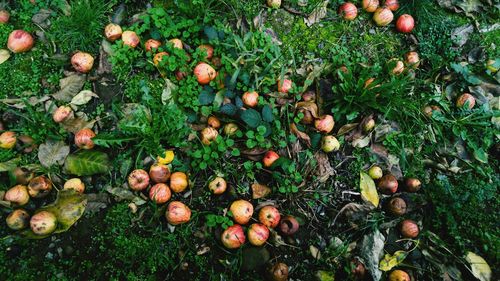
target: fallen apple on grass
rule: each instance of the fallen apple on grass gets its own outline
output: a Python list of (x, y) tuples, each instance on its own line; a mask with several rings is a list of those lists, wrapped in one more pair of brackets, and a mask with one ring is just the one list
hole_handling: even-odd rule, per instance
[(279, 224), (279, 228), (282, 234), (287, 236), (291, 236), (297, 232), (299, 228), (299, 224), (296, 218), (292, 216), (289, 215), (282, 217)]
[(14, 30), (9, 34), (7, 45), (8, 49), (14, 53), (22, 53), (31, 50), (34, 45), (34, 40), (31, 34), (23, 30)]
[(217, 177), (211, 181), (210, 182), (208, 185), (209, 190), (214, 194), (219, 195), (225, 192), (227, 188), (227, 184), (223, 177)]
[(171, 192), (169, 187), (166, 184), (162, 183), (158, 183), (154, 185), (150, 188), (149, 194), (149, 198), (154, 202), (157, 204), (161, 204), (165, 203), (170, 200), (171, 196)]
[(217, 130), (218, 129), (221, 127), (221, 123), (219, 119), (218, 118), (214, 116), (210, 116), (207, 121), (208, 126), (209, 126)]
[(37, 235), (47, 235), (51, 233), (56, 230), (57, 224), (57, 220), (56, 216), (52, 213), (47, 211), (40, 211), (32, 216), (30, 222), (30, 226), (32, 231)]
[(459, 108), (465, 108), (466, 104), (468, 109), (472, 109), (475, 105), (475, 97), (468, 93), (463, 93), (463, 94), (459, 96), (456, 102), (456, 106)]
[(168, 42), (172, 43), (174, 47), (174, 48), (183, 49), (183, 44), (181, 40), (176, 38), (172, 39), (171, 38)]
[(74, 69), (79, 72), (82, 73), (89, 73), (92, 68), (94, 63), (94, 59), (92, 55), (88, 53), (84, 52), (77, 52), (72, 56), (71, 61), (71, 63)]
[(170, 177), (170, 170), (168, 166), (163, 164), (156, 163), (150, 167), (149, 174), (149, 176), (152, 182), (157, 183), (166, 183)]
[(241, 199), (233, 202), (230, 207), (229, 210), (232, 214), (234, 221), (239, 224), (244, 225), (248, 223), (253, 215), (254, 209), (252, 204), (245, 200)]
[(183, 203), (179, 201), (173, 201), (167, 206), (166, 217), (167, 221), (172, 225), (177, 225), (189, 222), (189, 221), (191, 217), (191, 212), (190, 208)]
[(119, 25), (112, 23), (111, 23), (107, 25), (104, 30), (104, 34), (107, 40), (112, 42), (122, 37), (122, 29)]
[(75, 144), (78, 148), (87, 150), (92, 149), (95, 145), (92, 139), (96, 136), (92, 129), (88, 128), (83, 128), (75, 133), (75, 135), (74, 140)]
[(268, 151), (264, 156), (262, 161), (263, 161), (264, 168), (265, 167), (271, 167), (275, 161), (279, 159), (280, 157), (276, 152), (272, 151)]
[(66, 106), (62, 105), (64, 106), (59, 106), (54, 112), (52, 116), (55, 123), (62, 123), (73, 118), (74, 116), (74, 114), (72, 109), (70, 106)]
[(392, 11), (397, 11), (395, 10), (399, 9), (399, 4), (398, 0), (386, 0), (384, 6)]
[(390, 24), (393, 21), (394, 17), (394, 16), (391, 10), (387, 8), (382, 8), (380, 7), (374, 12), (373, 19), (378, 26), (386, 26)]
[(288, 266), (284, 263), (278, 262), (273, 265), (268, 271), (269, 278), (273, 281), (284, 281), (288, 280), (289, 270)]
[(8, 23), (8, 22), (10, 18), (10, 13), (8, 11), (4, 10), (0, 10), (0, 24), (3, 24)]
[(322, 133), (329, 133), (333, 130), (335, 123), (332, 115), (323, 115), (314, 121), (315, 129)]
[(406, 33), (410, 33), (413, 29), (415, 24), (412, 16), (408, 14), (403, 14), (397, 19), (396, 24), (396, 28), (399, 32)]
[(204, 85), (209, 84), (217, 75), (217, 73), (213, 67), (206, 63), (200, 62), (195, 68), (193, 72), (199, 84)]
[(270, 228), (274, 228), (279, 224), (281, 217), (279, 212), (278, 209), (273, 206), (266, 206), (259, 210), (259, 221), (264, 225)]
[(6, 131), (1, 134), (0, 135), (0, 148), (7, 149), (11, 149), (16, 145), (17, 141), (16, 133), (11, 131)]
[(236, 225), (229, 226), (221, 235), (221, 241), (226, 248), (231, 249), (235, 249), (239, 248), (245, 243), (246, 239), (243, 229), (241, 225), (236, 224)]
[(398, 183), (397, 178), (390, 174), (388, 174), (379, 179), (378, 185), (377, 185), (381, 193), (386, 194), (388, 195), (393, 194), (397, 191), (398, 187)]
[(25, 228), (29, 225), (29, 221), (30, 217), (29, 213), (23, 209), (16, 209), (9, 214), (6, 219), (6, 223), (9, 228), (13, 230), (20, 230)]
[(267, 0), (267, 5), (271, 8), (275, 9), (279, 9), (281, 5), (282, 1), (283, 0)]
[(160, 52), (156, 54), (155, 55), (153, 58), (153, 64), (157, 67), (159, 66), (161, 62), (165, 57), (169, 56), (170, 55), (166, 52)]
[(401, 216), (405, 214), (407, 210), (407, 205), (404, 199), (398, 197), (394, 197), (393, 199), (392, 197), (387, 206), (387, 208), (390, 213), (395, 216)]
[(281, 80), (278, 80), (277, 83), (278, 92), (286, 94), (287, 93), (291, 90), (292, 86), (293, 85), (292, 80), (288, 79), (284, 79), (282, 83)]
[(248, 239), (250, 243), (251, 244), (255, 246), (263, 246), (269, 237), (269, 230), (265, 225), (257, 223), (255, 223), (251, 225), (250, 226), (247, 232)]
[(126, 45), (132, 48), (135, 48), (140, 43), (140, 39), (137, 34), (133, 31), (124, 31), (121, 37), (124, 45)]
[(150, 52), (157, 49), (161, 46), (161, 42), (157, 40), (152, 39), (148, 39), (145, 44), (144, 46), (146, 51), (149, 52)]
[(189, 183), (187, 174), (183, 172), (175, 172), (171, 174), (170, 179), (170, 188), (174, 193), (178, 193), (182, 192), (188, 187)]
[(205, 127), (201, 132), (201, 142), (205, 145), (210, 145), (212, 141), (213, 141), (217, 138), (218, 134), (218, 131), (215, 129), (211, 127)]
[(199, 46), (198, 45), (198, 49), (205, 53), (206, 54), (205, 57), (206, 60), (210, 60), (213, 56), (214, 50), (213, 46), (212, 46), (208, 44), (203, 44)]
[(418, 53), (414, 51), (411, 51), (405, 54), (405, 63), (411, 68), (416, 69), (420, 65), (420, 61)]
[(411, 281), (411, 279), (409, 275), (405, 271), (399, 270), (393, 270), (389, 275), (388, 281)]
[(382, 169), (378, 166), (374, 165), (368, 171), (369, 176), (373, 179), (376, 180), (382, 178), (383, 174), (383, 173)]
[(339, 8), (338, 12), (345, 20), (349, 20), (350, 21), (355, 19), (357, 15), (357, 7), (353, 4), (349, 2), (345, 2), (347, 3), (343, 3)]
[(401, 222), (399, 226), (399, 231), (400, 229), (401, 235), (405, 238), (412, 238), (410, 239), (416, 238), (419, 234), (419, 230), (420, 232), (418, 225), (415, 221), (408, 219), (406, 219)]
[(328, 136), (323, 136), (321, 142), (321, 147), (323, 151), (327, 153), (335, 151), (338, 151), (340, 147), (340, 144), (338, 140), (334, 136), (326, 135)]
[(391, 73), (395, 75), (399, 75), (403, 73), (405, 69), (404, 64), (402, 61), (398, 60), (398, 62), (397, 60), (393, 69), (392, 67)]
[(253, 91), (251, 92), (245, 92), (242, 97), (242, 100), (245, 105), (251, 108), (252, 108), (258, 105), (259, 94), (257, 92)]
[(145, 170), (141, 169), (136, 169), (129, 174), (128, 179), (128, 184), (131, 189), (135, 191), (140, 191), (145, 189), (149, 186), (150, 180), (150, 178), (148, 174)]
[(375, 12), (379, 5), (379, 0), (363, 0), (362, 3), (362, 7), (365, 11), (370, 13)]
[(419, 179), (415, 178), (407, 178), (405, 181), (405, 190), (408, 192), (417, 192), (420, 190), (421, 186), (421, 182)]

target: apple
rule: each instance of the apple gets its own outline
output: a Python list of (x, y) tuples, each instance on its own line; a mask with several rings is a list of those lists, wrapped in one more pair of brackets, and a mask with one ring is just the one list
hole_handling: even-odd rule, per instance
[(217, 73), (213, 67), (206, 63), (202, 62), (196, 66), (194, 70), (194, 74), (196, 77), (199, 84), (204, 85), (209, 84), (217, 75)]
[(137, 34), (133, 31), (124, 31), (122, 34), (122, 36), (123, 44), (129, 46), (129, 47), (134, 48), (140, 43), (140, 39)]
[(169, 56), (169, 53), (165, 52), (160, 52), (156, 54), (155, 55), (153, 58), (153, 64), (157, 67), (158, 67), (160, 63), (164, 58), (165, 56)]
[(389, 275), (388, 281), (411, 281), (411, 279), (409, 275), (405, 271), (399, 270), (393, 270)]
[(379, 4), (379, 0), (363, 0), (362, 3), (362, 8), (367, 12), (371, 13), (375, 11), (378, 8)]
[(157, 204), (162, 204), (167, 202), (171, 197), (171, 192), (169, 188), (166, 184), (162, 183), (158, 183), (154, 185), (150, 188), (149, 194), (149, 198)]
[(402, 61), (398, 60), (395, 65), (393, 69), (391, 70), (392, 74), (396, 75), (400, 75), (405, 70), (404, 65), (404, 63)]
[(207, 121), (207, 124), (211, 127), (217, 130), (218, 129), (220, 128), (221, 124), (220, 120), (216, 117), (214, 116), (210, 116)]
[(377, 8), (373, 16), (373, 18), (375, 22), (378, 26), (386, 26), (391, 23), (394, 18), (394, 16), (391, 10), (387, 8)]
[(392, 11), (396, 11), (399, 7), (399, 5), (398, 0), (386, 0), (384, 6)]
[(122, 37), (122, 29), (119, 25), (112, 23), (110, 23), (105, 27), (104, 34), (107, 40), (112, 42)]
[(283, 263), (279, 262), (278, 262), (271, 267), (268, 272), (269, 278), (273, 281), (284, 281), (288, 280), (289, 270), (287, 265)]
[(47, 235), (51, 233), (56, 230), (57, 224), (57, 220), (56, 216), (52, 213), (47, 211), (40, 211), (31, 217), (30, 224), (31, 230), (37, 235)]
[(338, 12), (345, 20), (349, 20), (350, 21), (355, 19), (357, 15), (357, 7), (353, 4), (349, 2), (346, 2), (340, 6)]
[(340, 146), (340, 144), (338, 140), (333, 136), (327, 135), (328, 136), (323, 136), (322, 139), (321, 143), (322, 143), (321, 147), (324, 152), (328, 153), (330, 152), (339, 150)]
[(408, 14), (403, 14), (397, 19), (396, 24), (396, 29), (400, 32), (405, 33), (409, 33), (413, 30), (414, 26), (414, 20), (412, 16)]
[(54, 122), (58, 123), (62, 123), (73, 118), (74, 116), (72, 108), (69, 106), (63, 106), (65, 105), (58, 107), (54, 112), (52, 117), (53, 117)]
[(74, 141), (76, 146), (81, 149), (87, 149), (85, 150), (91, 149), (93, 148), (95, 144), (91, 139), (97, 135), (89, 128), (83, 128), (75, 133)]
[(372, 179), (376, 180), (382, 178), (383, 174), (383, 173), (382, 169), (378, 166), (374, 165), (368, 170), (368, 174)]
[(0, 148), (7, 149), (11, 149), (16, 145), (17, 141), (16, 133), (11, 131), (7, 131), (0, 134)]
[(439, 107), (435, 105), (430, 105), (426, 106), (425, 106), (422, 111), (423, 111), (424, 115), (430, 118), (431, 116), (432, 118), (433, 113), (439, 111), (439, 112), (441, 111), (440, 107)]
[(335, 122), (334, 121), (333, 116), (329, 115), (324, 115), (322, 116), (321, 116), (317, 119), (314, 122), (315, 127), (319, 132), (324, 133), (329, 133), (333, 130)]
[(263, 160), (263, 165), (266, 167), (271, 167), (275, 161), (279, 159), (280, 157), (276, 152), (272, 151), (268, 151), (264, 156)]
[(399, 228), (401, 233), (404, 238), (409, 238), (413, 239), (417, 237), (419, 234), (419, 230), (420, 232), (418, 225), (415, 221), (409, 219), (405, 219), (407, 220), (404, 220), (400, 223)]
[(246, 237), (245, 237), (243, 229), (241, 225), (236, 224), (236, 225), (229, 226), (222, 234), (221, 236), (221, 240), (224, 246), (229, 249), (236, 249), (240, 247), (245, 243)]
[(191, 212), (190, 208), (183, 203), (179, 201), (173, 201), (167, 206), (166, 217), (167, 221), (172, 225), (177, 225), (189, 222), (189, 221), (191, 217)]
[(415, 69), (420, 65), (420, 61), (418, 53), (414, 51), (411, 51), (405, 54), (405, 61), (408, 66)]
[(285, 94), (289, 92), (293, 85), (292, 80), (288, 79), (284, 79), (282, 83), (279, 79), (277, 82), (278, 92), (283, 93)]
[(152, 39), (148, 39), (145, 44), (145, 50), (148, 52), (150, 52), (157, 49), (161, 46), (161, 42), (157, 40)]
[(407, 178), (405, 181), (405, 190), (408, 192), (417, 192), (420, 190), (421, 186), (421, 182), (419, 179), (415, 178)]
[(174, 48), (183, 49), (183, 44), (181, 40), (179, 39), (175, 38), (168, 41), (168, 42), (172, 43), (174, 47)]
[(63, 187), (63, 189), (68, 190), (72, 189), (79, 193), (84, 193), (85, 189), (85, 184), (78, 178), (73, 178), (66, 181)]
[(231, 212), (233, 216), (234, 221), (239, 224), (244, 225), (248, 223), (251, 218), (253, 214), (254, 209), (252, 204), (246, 200), (240, 199), (241, 200), (237, 200), (232, 203), (229, 209)]
[(391, 198), (387, 205), (387, 208), (390, 213), (395, 216), (401, 216), (405, 214), (407, 210), (407, 205), (405, 200), (401, 198), (397, 197), (393, 197), (395, 198)]
[(283, 0), (267, 0), (267, 5), (271, 8), (275, 9), (279, 9), (281, 5), (282, 1)]
[(259, 94), (257, 92), (253, 91), (251, 92), (245, 92), (242, 97), (242, 100), (245, 105), (252, 108), (258, 105)]
[(273, 206), (266, 206), (259, 210), (259, 221), (266, 226), (270, 228), (274, 228), (279, 224), (281, 217), (279, 212), (278, 209)]
[(129, 174), (128, 179), (128, 184), (131, 189), (135, 191), (140, 191), (146, 189), (149, 185), (150, 179), (148, 174), (145, 170), (141, 169), (136, 169)]
[(10, 13), (8, 11), (4, 10), (0, 10), (0, 24), (3, 24), (8, 23), (8, 22), (10, 18)]
[(28, 185), (28, 192), (30, 196), (36, 198), (40, 198), (44, 197), (48, 195), (52, 189), (52, 181), (46, 177), (42, 175), (37, 177), (36, 177), (31, 180), (30, 181)]
[(23, 30), (14, 30), (9, 34), (7, 45), (8, 49), (14, 53), (22, 53), (31, 50), (34, 44), (34, 40), (31, 34)]
[(168, 166), (166, 165), (157, 163), (151, 166), (149, 172), (149, 176), (153, 183), (165, 183), (170, 177), (170, 170)]
[(205, 127), (201, 132), (201, 142), (205, 145), (210, 145), (212, 141), (213, 141), (217, 138), (218, 134), (218, 131), (215, 129), (211, 127)]
[(218, 195), (221, 194), (225, 192), (227, 188), (227, 184), (223, 177), (217, 177), (211, 181), (208, 186), (209, 190), (214, 194)]
[(29, 220), (30, 216), (29, 216), (28, 212), (22, 209), (16, 209), (8, 215), (6, 219), (6, 223), (9, 228), (13, 230), (20, 230), (26, 228), (29, 224)]
[(460, 95), (456, 102), (456, 106), (460, 108), (464, 108), (467, 103), (468, 105), (468, 109), (472, 109), (475, 105), (475, 97), (468, 93), (462, 93), (464, 94)]
[(299, 228), (299, 224), (297, 220), (295, 217), (288, 215), (281, 219), (279, 226), (281, 233), (288, 236), (295, 234), (298, 230)]
[(211, 45), (207, 44), (203, 44), (199, 46), (198, 49), (201, 50), (206, 53), (205, 58), (207, 60), (211, 59), (213, 57), (214, 49)]
[(188, 177), (185, 173), (181, 172), (174, 172), (170, 177), (170, 188), (173, 192), (178, 193), (182, 192), (187, 188), (189, 183), (188, 181)]
[(398, 187), (398, 182), (396, 178), (392, 174), (388, 174), (379, 179), (378, 186), (378, 187), (381, 192), (381, 193), (386, 194), (388, 195), (393, 194), (397, 191)]
[(18, 206), (22, 206), (28, 203), (30, 198), (27, 187), (23, 185), (17, 185), (7, 190), (4, 196), (3, 200), (11, 202), (13, 205)]
[(229, 123), (225, 125), (223, 131), (225, 135), (230, 136), (234, 135), (238, 130), (239, 129), (237, 125), (234, 123)]
[(251, 224), (247, 232), (248, 239), (250, 243), (251, 244), (255, 246), (262, 246), (266, 242), (269, 237), (269, 230), (265, 225), (257, 223), (253, 223), (255, 224)]
[(71, 63), (74, 69), (79, 72), (84, 73), (89, 73), (92, 68), (94, 63), (94, 59), (93, 56), (88, 53), (84, 52), (78, 52), (73, 55), (71, 59)]

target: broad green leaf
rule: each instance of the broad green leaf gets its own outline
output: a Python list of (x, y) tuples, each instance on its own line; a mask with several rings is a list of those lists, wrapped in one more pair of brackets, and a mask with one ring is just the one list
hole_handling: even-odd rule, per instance
[[(84, 213), (87, 202), (86, 196), (73, 190), (62, 190), (58, 192), (57, 197), (54, 203), (43, 207), (37, 210), (36, 212), (43, 211), (47, 211), (52, 213), (56, 216), (57, 220), (57, 228), (52, 234), (64, 232), (68, 230)], [(39, 239), (47, 237), (51, 235), (37, 235), (32, 232), (31, 229), (29, 229), (22, 232), (27, 238), (35, 239)]]
[(404, 261), (405, 258), (407, 257), (408, 253), (404, 251), (396, 251), (393, 255), (387, 254), (384, 257), (380, 262), (379, 267), (380, 270), (385, 271), (389, 271), (393, 268), (397, 266)]
[(65, 159), (70, 152), (70, 148), (62, 141), (57, 141), (49, 140), (40, 145), (38, 152), (38, 157), (41, 164), (45, 167), (49, 167), (56, 164), (61, 165), (63, 164)]
[(262, 117), (264, 121), (268, 122), (272, 122), (274, 119), (274, 118), (271, 107), (268, 105), (264, 105), (262, 109)]
[[(12, 170), (16, 168), (18, 163), (19, 163), (21, 159), (19, 158), (13, 158), (15, 159), (11, 159), (5, 162), (0, 163), (0, 172), (12, 171)], [(2, 198), (1, 196), (0, 198)]]
[(465, 258), (468, 263), (469, 261), (470, 267), (471, 265), (472, 274), (477, 278), (482, 281), (489, 281), (491, 280), (492, 272), (490, 267), (486, 261), (480, 256), (474, 253), (470, 252), (468, 252)]
[(377, 208), (379, 204), (379, 198), (374, 181), (373, 180), (369, 175), (363, 172), (360, 172), (360, 185), (361, 197), (365, 202), (369, 202), (373, 204)]
[(109, 160), (107, 154), (99, 151), (84, 150), (68, 156), (65, 163), (64, 168), (67, 173), (72, 174), (79, 176), (90, 176), (90, 175), (107, 173), (109, 169)]
[(261, 117), (260, 113), (253, 109), (247, 109), (241, 113), (241, 118), (249, 127), (253, 128), (257, 128), (260, 124), (262, 120)]

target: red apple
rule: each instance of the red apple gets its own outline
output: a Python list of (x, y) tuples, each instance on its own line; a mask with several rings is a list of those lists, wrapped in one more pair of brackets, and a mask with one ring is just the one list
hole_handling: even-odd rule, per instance
[(353, 4), (349, 2), (346, 2), (339, 7), (338, 13), (346, 20), (353, 20), (356, 18), (357, 14), (357, 7)]
[(276, 152), (272, 151), (268, 151), (265, 155), (263, 159), (263, 165), (266, 167), (271, 167), (275, 161), (279, 159), (280, 157)]
[(140, 191), (146, 189), (149, 185), (150, 179), (148, 174), (145, 170), (141, 169), (136, 169), (129, 174), (128, 179), (128, 184), (131, 189), (135, 191)]
[(188, 177), (184, 172), (174, 172), (170, 177), (170, 188), (173, 192), (178, 193), (182, 192), (187, 188), (189, 184)]
[(166, 184), (162, 183), (158, 183), (151, 187), (151, 188), (149, 192), (149, 198), (157, 204), (162, 204), (167, 202), (171, 197), (171, 192), (169, 188)]
[(217, 75), (217, 73), (214, 68), (207, 64), (202, 62), (197, 65), (194, 70), (194, 74), (196, 77), (199, 84), (205, 85), (210, 83)]
[(104, 33), (107, 40), (112, 42), (122, 37), (122, 28), (118, 25), (113, 23), (109, 23), (105, 28)]
[(253, 91), (251, 92), (245, 92), (242, 97), (242, 100), (245, 105), (252, 108), (256, 106), (257, 106), (258, 102), (259, 95), (257, 92)]
[(93, 148), (95, 144), (91, 139), (97, 135), (89, 128), (84, 128), (75, 133), (74, 141), (76, 146), (81, 149), (87, 149), (85, 150), (91, 149)]
[(152, 181), (156, 183), (165, 183), (170, 177), (170, 170), (168, 166), (166, 165), (157, 163), (151, 166), (149, 172), (149, 176)]
[(292, 87), (293, 83), (292, 84), (292, 80), (286, 79), (284, 79), (282, 83), (279, 79), (277, 83), (278, 91), (278, 92), (283, 93), (288, 93)]
[(319, 132), (324, 133), (329, 133), (333, 130), (335, 122), (334, 121), (333, 116), (329, 115), (324, 115), (322, 116), (321, 116), (317, 119), (314, 122), (315, 127)]
[(391, 10), (387, 8), (378, 8), (375, 12), (373, 16), (374, 21), (375, 21), (378, 26), (386, 26), (391, 23), (394, 17), (394, 16)]
[(472, 109), (475, 105), (475, 97), (468, 93), (463, 93), (465, 94), (460, 95), (456, 102), (456, 106), (460, 108), (466, 107), (465, 106), (467, 102), (468, 104), (468, 109)]
[(68, 106), (60, 106), (55, 110), (53, 114), (53, 118), (54, 122), (59, 123), (65, 122), (66, 121), (72, 119), (74, 115), (73, 112), (72, 108)]
[(378, 187), (381, 192), (381, 193), (386, 194), (388, 195), (393, 194), (397, 191), (398, 187), (398, 183), (397, 178), (390, 174), (387, 174), (380, 179), (378, 183)]
[(154, 55), (156, 56), (153, 57), (153, 61), (154, 65), (158, 67), (160, 63), (164, 58), (164, 57), (169, 56), (169, 53), (165, 52), (160, 52)]
[(262, 246), (266, 242), (269, 237), (269, 230), (265, 225), (257, 223), (251, 224), (247, 232), (249, 243), (255, 246)]
[(221, 236), (221, 240), (224, 246), (229, 249), (235, 249), (240, 247), (244, 244), (246, 239), (244, 233), (243, 229), (241, 225), (236, 224), (236, 225), (229, 226), (222, 234)]
[(217, 195), (224, 193), (227, 188), (227, 184), (225, 180), (221, 177), (217, 177), (209, 183), (208, 187), (210, 191)]
[(206, 54), (205, 59), (208, 60), (212, 58), (213, 56), (214, 49), (211, 45), (207, 44), (203, 44), (199, 46), (198, 49), (204, 51)]
[(244, 225), (248, 223), (251, 218), (253, 214), (254, 209), (252, 204), (246, 200), (240, 199), (241, 200), (237, 200), (232, 203), (229, 210), (230, 210), (233, 216), (234, 221), (239, 224)]
[(7, 45), (8, 49), (14, 53), (21, 53), (29, 51), (33, 47), (34, 43), (34, 40), (32, 36), (27, 32), (23, 30), (14, 30), (9, 34)]
[(299, 224), (297, 220), (295, 217), (288, 215), (284, 217), (283, 217), (280, 222), (280, 230), (282, 234), (289, 236), (294, 234), (298, 231), (299, 227)]
[(371, 13), (375, 11), (378, 8), (379, 4), (379, 0), (363, 0), (362, 5), (363, 9), (367, 12)]
[(30, 196), (36, 198), (40, 198), (44, 197), (48, 195), (52, 189), (52, 181), (46, 177), (42, 175), (34, 178), (29, 182), (28, 187), (28, 192)]
[(405, 54), (405, 61), (408, 66), (415, 69), (420, 65), (420, 61), (418, 53), (414, 51), (411, 51)]
[(172, 225), (177, 225), (185, 223), (189, 221), (191, 217), (191, 212), (190, 208), (183, 203), (178, 201), (173, 201), (168, 205), (167, 209), (166, 216), (167, 221)]
[(401, 222), (399, 226), (400, 231), (403, 237), (408, 238), (416, 238), (419, 234), (419, 230), (420, 232), (418, 225), (415, 221), (408, 219), (406, 219)]
[(386, 0), (384, 6), (392, 11), (396, 11), (399, 7), (399, 5), (398, 0)]
[(73, 55), (71, 59), (71, 63), (74, 69), (79, 72), (84, 73), (89, 73), (92, 68), (94, 63), (94, 59), (93, 56), (88, 53), (82, 52), (78, 52)]
[(132, 48), (134, 48), (140, 43), (140, 39), (137, 34), (133, 31), (126, 31), (122, 33), (122, 36), (123, 44), (128, 46)]
[(148, 39), (145, 44), (145, 50), (149, 52), (157, 49), (161, 46), (161, 42), (157, 40), (152, 39)]
[(396, 23), (396, 29), (400, 32), (405, 33), (409, 33), (413, 30), (414, 26), (414, 20), (412, 16), (408, 14), (402, 14), (398, 19)]
[(4, 24), (8, 22), (10, 18), (10, 13), (8, 11), (4, 10), (0, 10), (0, 24)]
[(279, 224), (281, 217), (279, 212), (278, 209), (272, 206), (264, 206), (259, 212), (259, 221), (266, 226), (270, 228), (274, 228)]

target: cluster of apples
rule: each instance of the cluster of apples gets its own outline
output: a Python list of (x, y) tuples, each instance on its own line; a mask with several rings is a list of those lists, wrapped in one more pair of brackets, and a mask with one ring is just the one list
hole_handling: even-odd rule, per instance
[[(53, 213), (46, 211), (41, 211), (37, 212), (30, 218), (28, 211), (20, 207), (27, 205), (31, 198), (36, 199), (46, 197), (53, 190), (53, 184), (51, 180), (44, 175), (36, 176), (33, 172), (21, 167), (17, 167), (13, 172), (17, 185), (6, 191), (3, 200), (10, 202), (13, 207), (17, 208), (10, 213), (6, 218), (6, 222), (9, 228), (13, 230), (21, 230), (25, 228), (29, 225), (34, 234), (39, 235), (47, 235), (53, 232), (57, 226), (57, 218)], [(74, 190), (79, 193), (84, 193), (85, 189), (85, 184), (78, 178), (71, 178), (64, 183), (63, 190)]]
[[(168, 165), (157, 163), (150, 166), (149, 173), (142, 169), (137, 169), (131, 172), (128, 177), (128, 186), (135, 191), (143, 191), (148, 190), (149, 199), (158, 204), (163, 204), (171, 200), (172, 192), (179, 193), (185, 191), (189, 184), (189, 180), (187, 174), (183, 172), (175, 172), (171, 173)], [(177, 225), (185, 223), (189, 221), (191, 217), (191, 211), (189, 207), (180, 201), (171, 201), (167, 207), (167, 210), (165, 216), (168, 222), (172, 225)]]
[[(209, 145), (216, 139), (219, 134), (219, 129), (221, 129), (222, 125), (221, 121), (217, 117), (212, 115), (207, 118), (207, 126), (201, 130), (200, 134), (201, 136), (200, 141), (205, 145)], [(228, 123), (223, 126), (222, 131), (226, 136), (231, 136), (235, 134), (239, 129), (238, 124), (231, 122)]]
[[(471, 109), (475, 107), (476, 101), (475, 97), (469, 93), (462, 93), (462, 94), (458, 96), (455, 103), (456, 107), (462, 109)], [(442, 111), (440, 107), (436, 105), (426, 105), (422, 110), (423, 114), (428, 117), (432, 117), (433, 113), (436, 112), (440, 112)]]
[[(269, 205), (260, 209), (258, 215), (258, 223), (253, 223), (248, 227), (247, 236), (250, 243), (255, 246), (261, 246), (265, 244), (269, 237), (270, 233), (269, 229), (273, 229), (279, 226), (281, 232), (285, 235), (292, 235), (297, 232), (299, 228), (299, 224), (295, 218), (291, 216), (286, 216), (282, 218), (277, 208)], [(254, 206), (248, 201), (241, 199), (233, 202), (229, 209), (232, 214), (235, 224), (229, 227), (222, 233), (221, 238), (222, 244), (229, 249), (235, 249), (241, 247), (246, 241), (246, 237), (242, 225), (245, 225), (249, 223), (254, 213)]]
[[(402, 60), (396, 59), (392, 59), (390, 62), (392, 68), (390, 72), (394, 75), (400, 75), (408, 69), (416, 69), (420, 66), (421, 60), (420, 62), (419, 54), (415, 51), (408, 51), (404, 56), (404, 63)], [(371, 82), (367, 84), (365, 82), (365, 87), (367, 87)]]
[[(379, 6), (380, 4), (379, 0), (362, 0), (362, 7), (365, 11), (370, 13), (374, 13), (373, 19), (378, 26), (387, 26), (393, 21), (394, 17), (393, 11), (399, 10), (399, 5), (398, 0), (386, 0), (383, 6)], [(398, 19), (396, 23), (396, 28), (399, 32), (406, 33), (410, 33), (413, 29), (415, 24), (412, 16), (407, 14), (402, 14)], [(339, 13), (344, 19), (349, 20), (353, 20), (357, 17), (358, 11), (357, 7), (351, 2), (347, 2), (342, 4), (339, 8)]]
[[(92, 139), (96, 136), (95, 132), (90, 128), (82, 128), (75, 133), (74, 138), (74, 142), (77, 147), (81, 149), (89, 150), (94, 148), (95, 144)], [(62, 124), (71, 122), (74, 118), (74, 114), (73, 110), (70, 106), (66, 105), (61, 105), (54, 111), (52, 117), (54, 122)]]

